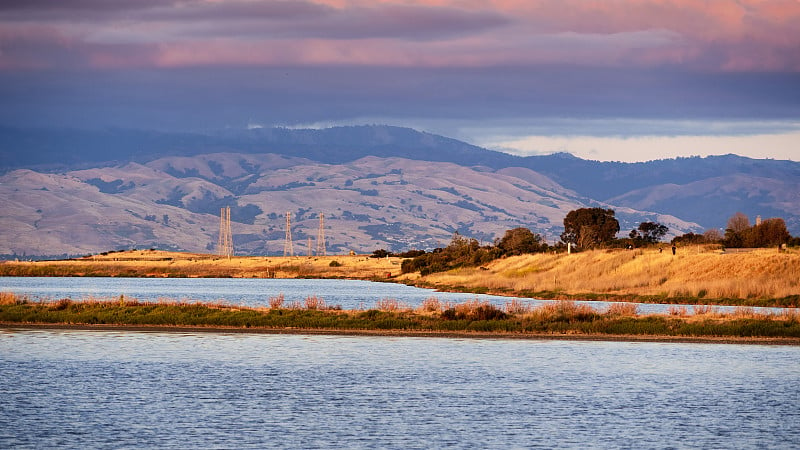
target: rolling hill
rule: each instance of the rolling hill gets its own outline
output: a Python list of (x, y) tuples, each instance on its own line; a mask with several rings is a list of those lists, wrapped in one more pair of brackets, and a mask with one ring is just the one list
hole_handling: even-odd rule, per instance
[(316, 238), (320, 212), (325, 215), (328, 252), (427, 249), (447, 244), (455, 231), (488, 242), (515, 226), (526, 226), (553, 242), (561, 232), (563, 218), (569, 210), (586, 206), (614, 207), (624, 232), (649, 219), (666, 224), (673, 234), (725, 226), (726, 218), (739, 210), (751, 216), (783, 217), (794, 235), (800, 231), (800, 163), (726, 156), (653, 161), (633, 164), (586, 161), (567, 154), (521, 157), (487, 150), (448, 138), (398, 127), (367, 126), (309, 130), (267, 129), (227, 131), (205, 135), (133, 131), (24, 130), (0, 128), (0, 196), (7, 208), (0, 220), (0, 254), (33, 255), (79, 254), (134, 247), (213, 252), (219, 226), (219, 207), (231, 206), (235, 247), (238, 254), (282, 254), (286, 211), (291, 212), (296, 253), (305, 254), (308, 238)]

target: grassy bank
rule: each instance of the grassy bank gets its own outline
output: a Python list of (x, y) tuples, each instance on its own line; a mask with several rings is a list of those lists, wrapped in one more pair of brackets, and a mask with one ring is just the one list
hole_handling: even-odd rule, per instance
[(559, 254), (542, 254), (524, 255), (497, 260), (480, 268), (466, 268), (428, 275), (419, 281), (427, 286), (441, 289), (493, 293), (552, 299), (587, 299), (674, 303), (796, 307), (800, 306), (800, 252), (778, 252), (774, 249), (766, 249), (745, 253), (725, 254), (715, 247), (681, 247), (676, 255), (656, 249), (624, 250), (594, 250), (571, 255)]
[(32, 302), (13, 294), (0, 294), (0, 322), (18, 324), (62, 324), (191, 327), (220, 327), (241, 329), (310, 330), (367, 330), (380, 331), (460, 333), (488, 333), (521, 335), (642, 336), (761, 338), (786, 338), (800, 344), (800, 313), (794, 310), (778, 316), (757, 314), (748, 308), (741, 308), (731, 314), (721, 314), (710, 308), (695, 310), (693, 316), (676, 309), (668, 315), (638, 315), (633, 305), (612, 305), (607, 311), (599, 312), (589, 307), (568, 301), (533, 307), (510, 300), (503, 309), (476, 300), (456, 305), (442, 304), (433, 298), (427, 300), (419, 308), (412, 310), (390, 299), (379, 301), (371, 310), (347, 311), (323, 309), (325, 304), (311, 296), (304, 304), (284, 305), (276, 298), (272, 308), (250, 308), (218, 304), (148, 303), (122, 297), (114, 300), (77, 302), (67, 299), (45, 302)]

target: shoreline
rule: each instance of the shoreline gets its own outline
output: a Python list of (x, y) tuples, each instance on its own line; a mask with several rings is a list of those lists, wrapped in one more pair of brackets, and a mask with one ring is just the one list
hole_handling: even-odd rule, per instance
[(585, 334), (579, 333), (556, 334), (544, 333), (481, 332), (477, 331), (464, 332), (452, 331), (386, 330), (361, 330), (305, 328), (226, 327), (218, 326), (142, 325), (108, 324), (32, 323), (0, 322), (0, 330), (48, 330), (154, 332), (185, 333), (224, 333), (257, 334), (312, 335), (370, 337), (400, 337), (423, 338), (468, 339), (542, 340), (612, 342), (690, 343), (711, 344), (770, 345), (800, 346), (800, 338), (747, 337), (727, 336), (685, 336), (651, 335)]

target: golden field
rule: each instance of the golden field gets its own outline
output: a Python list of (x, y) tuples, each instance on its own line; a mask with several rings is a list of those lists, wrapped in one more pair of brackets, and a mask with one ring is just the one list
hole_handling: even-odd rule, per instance
[(214, 255), (146, 250), (134, 250), (67, 260), (23, 262), (7, 261), (0, 265), (0, 276), (123, 276), (146, 277), (233, 277), (256, 278), (338, 278), (383, 279), (400, 274), (401, 258), (371, 258), (366, 255), (345, 256), (279, 257), (236, 256), (229, 258)]
[(666, 298), (703, 299), (773, 299), (800, 296), (800, 253), (795, 250), (780, 252), (775, 249), (761, 249), (739, 253), (726, 253), (717, 248), (701, 246), (679, 248), (675, 256), (667, 249), (660, 253), (657, 248), (629, 250), (596, 250), (573, 254), (537, 254), (517, 256), (493, 261), (482, 268), (465, 268), (444, 273), (432, 274), (424, 278), (426, 283), (433, 286), (458, 286), (468, 288), (484, 288), (489, 292), (544, 293), (577, 295), (594, 294), (614, 296), (650, 296)]

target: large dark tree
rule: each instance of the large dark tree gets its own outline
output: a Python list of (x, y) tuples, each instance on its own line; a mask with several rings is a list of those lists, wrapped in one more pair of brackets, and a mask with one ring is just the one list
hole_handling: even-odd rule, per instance
[(615, 213), (613, 209), (593, 208), (583, 208), (570, 211), (564, 219), (564, 227), (565, 231), (561, 234), (561, 240), (566, 243), (572, 243), (584, 248), (592, 248), (612, 241), (620, 230), (619, 223), (615, 217)]
[(632, 230), (629, 235), (632, 239), (649, 243), (657, 243), (665, 236), (669, 228), (662, 224), (655, 222), (641, 222), (637, 229)]
[(501, 250), (503, 255), (519, 255), (529, 253), (534, 253), (541, 250), (542, 244), (542, 237), (526, 228), (520, 227), (506, 231), (503, 237), (497, 242), (496, 246)]

